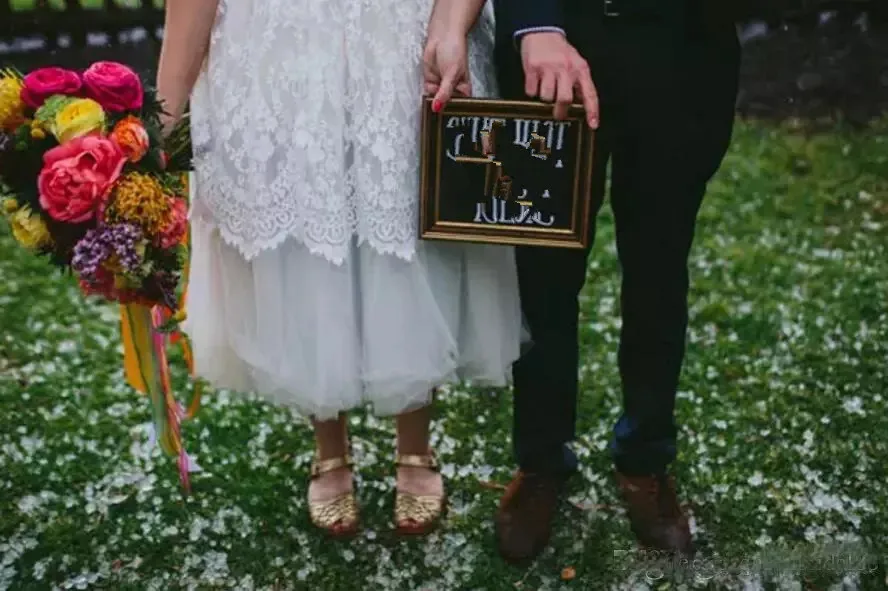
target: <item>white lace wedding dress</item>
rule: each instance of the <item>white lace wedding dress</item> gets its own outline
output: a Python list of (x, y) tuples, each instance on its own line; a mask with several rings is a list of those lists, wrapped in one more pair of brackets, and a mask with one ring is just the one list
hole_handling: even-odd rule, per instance
[[(419, 145), (422, 47), (433, 0), (221, 0), (206, 66), (192, 95), (193, 142), (195, 153), (192, 272), (186, 330), (192, 337), (198, 374), (218, 387), (257, 393), (322, 419), (369, 401), (379, 414), (394, 414), (427, 403), (431, 387), (462, 378), (504, 386), (521, 341), (520, 311), (512, 248), (418, 241)], [(470, 37), (473, 89), (476, 96), (495, 94), (492, 63), (493, 23), (489, 5)]]

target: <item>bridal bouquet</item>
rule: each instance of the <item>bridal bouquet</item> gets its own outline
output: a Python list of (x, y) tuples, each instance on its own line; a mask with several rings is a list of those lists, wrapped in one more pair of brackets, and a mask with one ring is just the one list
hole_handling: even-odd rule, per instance
[(0, 71), (0, 192), (3, 209), (16, 242), (76, 277), (83, 292), (120, 303), (128, 381), (152, 399), (158, 441), (166, 451), (179, 455), (183, 484), (194, 466), (182, 448), (178, 430), (180, 420), (189, 414), (171, 396), (165, 350), (166, 339), (178, 340), (188, 346), (175, 327), (185, 316), (181, 308), (188, 265), (187, 174), (189, 170), (187, 125), (181, 125), (165, 140), (162, 131), (162, 106), (153, 92), (145, 89), (139, 76), (127, 66), (113, 62), (96, 62), (81, 73), (57, 67), (42, 68), (23, 75), (11, 70)]

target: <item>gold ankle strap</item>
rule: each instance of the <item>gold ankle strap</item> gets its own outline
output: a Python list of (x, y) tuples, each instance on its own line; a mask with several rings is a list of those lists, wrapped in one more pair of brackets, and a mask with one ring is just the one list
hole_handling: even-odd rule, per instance
[(349, 468), (353, 465), (352, 460), (349, 454), (345, 454), (344, 456), (325, 459), (325, 460), (314, 459), (311, 466), (311, 477), (316, 478), (321, 475), (338, 469), (347, 467)]
[(396, 466), (409, 467), (423, 468), (433, 470), (438, 470), (439, 465), (437, 460), (433, 453), (423, 455), (415, 454), (399, 454), (396, 459)]

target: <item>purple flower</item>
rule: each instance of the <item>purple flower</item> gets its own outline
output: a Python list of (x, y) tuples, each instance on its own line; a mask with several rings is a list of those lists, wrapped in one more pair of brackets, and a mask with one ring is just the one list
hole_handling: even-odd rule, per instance
[(85, 281), (92, 282), (97, 280), (97, 275), (103, 264), (113, 259), (124, 274), (137, 274), (142, 263), (142, 258), (138, 251), (138, 247), (143, 238), (142, 232), (137, 226), (127, 223), (106, 225), (90, 230), (75, 246), (72, 261), (72, 267)]

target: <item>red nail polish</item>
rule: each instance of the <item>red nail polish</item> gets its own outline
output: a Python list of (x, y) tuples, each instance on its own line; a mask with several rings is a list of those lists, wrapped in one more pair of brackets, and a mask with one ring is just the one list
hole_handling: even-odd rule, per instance
[(432, 108), (433, 112), (440, 112), (441, 108), (441, 101), (437, 99), (435, 99), (432, 104)]

